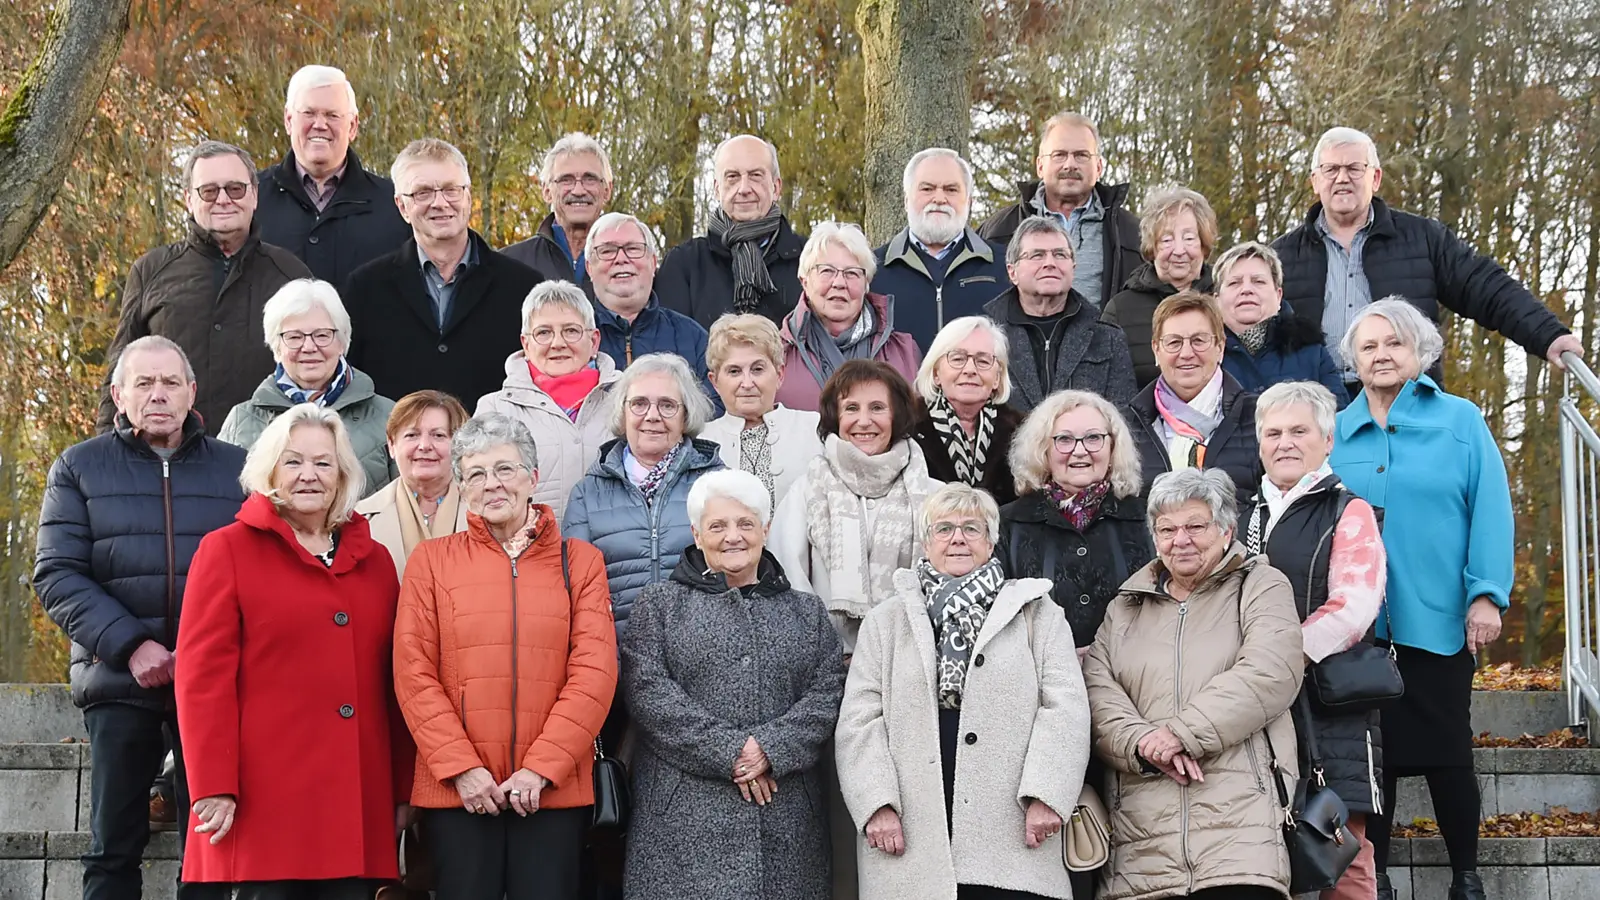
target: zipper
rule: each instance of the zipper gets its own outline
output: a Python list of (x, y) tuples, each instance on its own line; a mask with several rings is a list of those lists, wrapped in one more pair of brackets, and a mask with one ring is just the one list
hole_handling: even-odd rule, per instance
[(631, 326), (625, 338), (625, 367), (633, 362), (633, 336)]
[(942, 329), (945, 323), (942, 293), (943, 284), (936, 285), (936, 316), (939, 328)]
[(163, 499), (165, 522), (166, 583), (167, 588), (165, 633), (168, 649), (175, 648), (177, 613), (177, 603), (174, 522), (169, 459), (162, 458)]
[[(1181, 820), (1181, 847), (1188, 878), (1188, 893), (1194, 893), (1194, 866), (1190, 857), (1189, 838), (1189, 785), (1181, 785), (1180, 790)], [(1175, 645), (1175, 662), (1174, 697), (1175, 715), (1180, 712), (1183, 703), (1181, 690), (1182, 676), (1182, 639), (1187, 610), (1187, 600), (1178, 603), (1178, 621)]]
[(467, 708), (466, 693), (464, 685), (459, 693), (459, 702), (462, 726), (470, 742), (470, 733), (467, 729)]
[(518, 595), (517, 588), (518, 577), (517, 558), (510, 557), (512, 582), (511, 633), (511, 771), (515, 772), (520, 766), (516, 765), (518, 691), (519, 687), (518, 665), (519, 649), (519, 637)]
[(1252, 774), (1254, 775), (1258, 791), (1264, 794), (1267, 790), (1264, 781), (1261, 776), (1261, 771), (1252, 736), (1251, 738), (1246, 741), (1246, 748), (1250, 763)]
[(1371, 731), (1370, 727), (1364, 730), (1365, 735), (1369, 789), (1372, 796), (1373, 814), (1381, 816), (1384, 812), (1382, 793), (1376, 777)]

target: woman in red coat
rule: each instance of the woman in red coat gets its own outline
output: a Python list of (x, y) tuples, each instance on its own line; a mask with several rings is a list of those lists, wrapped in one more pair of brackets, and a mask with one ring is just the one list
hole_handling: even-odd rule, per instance
[(338, 415), (309, 403), (294, 407), (269, 425), (250, 453), (240, 480), (251, 493), (232, 524), (205, 537), (191, 565), (179, 635), (176, 694), (194, 804), (190, 827), (207, 840), (189, 841), (182, 880), (227, 887), (235, 900), (366, 900), (378, 881), (397, 879), (396, 817), (405, 815), (414, 750), (392, 696), (392, 638), (398, 592), (394, 563), (353, 508), (362, 494), (363, 474)]

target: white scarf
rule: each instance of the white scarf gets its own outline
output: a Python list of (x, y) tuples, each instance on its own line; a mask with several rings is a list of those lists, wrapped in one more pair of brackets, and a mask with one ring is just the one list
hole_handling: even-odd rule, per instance
[(1317, 470), (1308, 471), (1287, 491), (1280, 491), (1269, 477), (1264, 476), (1262, 480), (1262, 497), (1267, 505), (1269, 516), (1261, 540), (1263, 545), (1285, 510), (1296, 500), (1310, 492), (1313, 487), (1332, 473), (1329, 463), (1325, 460)]

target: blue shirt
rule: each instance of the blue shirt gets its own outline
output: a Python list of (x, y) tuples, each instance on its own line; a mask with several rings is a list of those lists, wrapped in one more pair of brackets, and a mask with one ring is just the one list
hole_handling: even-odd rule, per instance
[(1357, 375), (1352, 361), (1343, 360), (1339, 346), (1356, 313), (1372, 302), (1370, 285), (1363, 269), (1364, 244), (1370, 234), (1375, 214), (1370, 208), (1367, 223), (1353, 236), (1348, 250), (1329, 232), (1325, 213), (1319, 215), (1316, 225), (1327, 250), (1327, 269), (1322, 326), (1329, 353), (1340, 367), (1340, 375), (1348, 383), (1357, 381)]
[(456, 287), (465, 273), (473, 266), (477, 264), (476, 246), (469, 240), (466, 252), (455, 268), (450, 278), (447, 280), (419, 244), (418, 255), (427, 291), (433, 303), (441, 333), (446, 322)]
[(568, 259), (572, 261), (574, 272), (574, 283), (581, 285), (584, 281), (586, 276), (586, 268), (585, 251), (580, 250), (575, 259), (572, 254), (570, 244), (563, 228), (558, 222), (552, 221), (552, 235), (556, 243)]

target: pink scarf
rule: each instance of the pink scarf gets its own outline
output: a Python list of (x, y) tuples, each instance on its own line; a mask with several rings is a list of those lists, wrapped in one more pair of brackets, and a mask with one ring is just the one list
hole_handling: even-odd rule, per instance
[(594, 365), (587, 365), (575, 372), (558, 376), (549, 376), (541, 373), (530, 360), (528, 366), (533, 383), (547, 394), (560, 407), (570, 420), (575, 421), (585, 399), (599, 383), (600, 373)]

